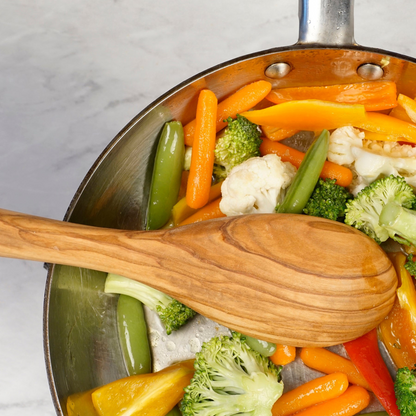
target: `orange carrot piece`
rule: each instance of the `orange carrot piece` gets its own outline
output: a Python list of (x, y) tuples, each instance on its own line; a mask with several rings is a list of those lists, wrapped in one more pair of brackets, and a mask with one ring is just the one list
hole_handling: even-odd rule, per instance
[(206, 205), (200, 209), (195, 213), (180, 223), (179, 226), (207, 220), (212, 219), (224, 217), (227, 215), (223, 214), (219, 207), (220, 202), (222, 198), (219, 198)]
[(344, 104), (312, 99), (310, 100), (298, 100), (290, 101), (259, 110), (248, 111), (240, 114), (253, 123), (260, 125), (274, 126), (274, 127), (313, 131), (325, 129), (329, 130), (350, 125), (354, 126), (358, 123), (366, 122), (366, 112), (364, 106), (359, 104)]
[(301, 348), (300, 357), (305, 365), (313, 369), (326, 374), (341, 372), (345, 374), (348, 378), (349, 383), (361, 386), (371, 391), (371, 389), (368, 383), (355, 366), (352, 361), (328, 350), (324, 348), (305, 348)]
[[(306, 154), (281, 143), (272, 141), (266, 138), (262, 138), (263, 142), (260, 146), (260, 152), (262, 156), (272, 153), (278, 155), (283, 162), (289, 162), (298, 168), (304, 157)], [(338, 185), (346, 187), (352, 182), (352, 174), (351, 170), (343, 166), (327, 161), (325, 161), (320, 177), (326, 179), (324, 178), (336, 179)]]
[(367, 407), (370, 401), (370, 395), (365, 388), (358, 386), (350, 386), (342, 395), (336, 398), (317, 404), (297, 413), (296, 416), (351, 416), (355, 415)]
[(277, 400), (272, 409), (272, 416), (288, 416), (299, 411), (301, 411), (322, 402), (336, 398), (342, 395), (348, 389), (348, 380), (345, 374), (341, 373), (335, 373), (314, 379), (284, 394)]
[(396, 136), (398, 141), (405, 139), (405, 141), (416, 143), (416, 125), (385, 114), (374, 112), (376, 113), (367, 113), (365, 119), (359, 122), (352, 123), (355, 127), (381, 134)]
[(276, 365), (286, 365), (295, 360), (296, 356), (296, 347), (284, 345), (282, 344), (276, 344), (276, 351), (270, 357), (271, 361)]
[[(197, 212), (197, 210), (189, 207), (186, 202), (186, 197), (184, 197), (176, 203), (172, 209), (172, 223), (174, 227), (179, 225), (183, 221), (189, 217)], [(221, 181), (211, 186), (208, 201), (208, 203), (220, 197), (221, 195), (221, 188), (223, 181)]]
[(300, 131), (296, 129), (289, 129), (276, 127), (266, 126), (261, 126), (261, 129), (264, 135), (269, 139), (273, 141), (280, 141), (292, 136), (298, 132)]
[(193, 148), (189, 175), (187, 187), (186, 198), (187, 204), (192, 208), (197, 209), (202, 207), (208, 202), (212, 179), (212, 175), (214, 163), (214, 152), (216, 136), (216, 132), (215, 128), (217, 113), (217, 99), (214, 93), (209, 90), (202, 90), (198, 99), (195, 132), (195, 142)]
[[(268, 81), (261, 80), (247, 85), (240, 89), (230, 96), (218, 104), (216, 123), (216, 132), (222, 130), (227, 124), (225, 120), (229, 117), (235, 118), (237, 114), (244, 112), (249, 110), (265, 98), (271, 90), (272, 85)], [(186, 146), (192, 146), (193, 144), (195, 132), (196, 118), (184, 126), (184, 138)]]
[(391, 81), (369, 81), (371, 82), (356, 83), (339, 85), (317, 86), (306, 86), (287, 88), (273, 89), (266, 98), (273, 103), (278, 104), (294, 100), (316, 99), (333, 102), (353, 104), (361, 104), (365, 106), (366, 111), (377, 111), (394, 108), (397, 104), (397, 91), (396, 84)]

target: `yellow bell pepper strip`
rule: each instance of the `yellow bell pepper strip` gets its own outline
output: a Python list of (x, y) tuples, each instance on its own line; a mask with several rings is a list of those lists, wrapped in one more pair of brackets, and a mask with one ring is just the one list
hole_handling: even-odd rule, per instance
[(214, 93), (209, 90), (202, 90), (199, 95), (196, 116), (195, 135), (188, 181), (187, 185), (186, 198), (187, 204), (194, 209), (198, 209), (207, 204), (212, 180), (212, 176), (214, 164), (214, 150), (216, 142), (216, 129), (215, 129), (217, 114), (217, 99)]
[(240, 114), (245, 117), (250, 121), (256, 124), (284, 128), (313, 131), (319, 131), (325, 129), (329, 130), (345, 126), (352, 126), (366, 121), (366, 112), (364, 106), (359, 104), (343, 104), (311, 99), (312, 100), (296, 100), (280, 104), (259, 110), (254, 110)]
[[(186, 197), (184, 197), (175, 204), (172, 210), (172, 225), (175, 227), (192, 215), (196, 213), (199, 210), (189, 207), (186, 202)], [(208, 203), (220, 197), (221, 195), (221, 187), (223, 180), (211, 186), (209, 194)]]
[[(264, 137), (259, 149), (262, 156), (272, 153), (278, 155), (283, 162), (289, 162), (293, 165), (298, 168), (305, 156), (305, 153), (301, 152), (282, 143), (272, 141)], [(349, 186), (352, 181), (353, 175), (351, 170), (346, 167), (327, 161), (325, 161), (320, 176), (322, 178), (336, 179), (338, 185), (346, 187)]]
[(182, 398), (184, 393), (184, 389), (190, 382), (194, 374), (193, 363), (193, 359), (188, 362), (182, 362), (171, 366), (158, 372), (131, 376), (112, 382), (101, 387), (94, 391), (91, 396), (95, 408), (99, 416), (114, 416), (126, 414), (130, 416), (140, 416), (144, 415), (161, 416), (165, 416)]
[(416, 101), (407, 96), (403, 95), (404, 94), (399, 94), (398, 99), (398, 104), (403, 108), (410, 119), (413, 123), (416, 123)]
[(386, 135), (397, 136), (397, 141), (401, 140), (416, 143), (416, 125), (381, 113), (367, 113), (365, 119), (351, 124), (355, 127), (365, 130)]
[(392, 359), (398, 368), (407, 367), (412, 368), (416, 362), (416, 347), (415, 343), (416, 335), (416, 291), (413, 280), (409, 273), (404, 266), (406, 262), (406, 256), (401, 253), (387, 253), (395, 268), (401, 284), (397, 292), (398, 296), (392, 310), (379, 326), (379, 331), (381, 338), (389, 353)]
[(70, 395), (67, 399), (66, 403), (67, 415), (70, 416), (98, 416), (98, 414), (94, 408), (91, 395), (97, 388), (83, 392)]
[(382, 357), (378, 346), (377, 329), (373, 330), (355, 340), (344, 343), (344, 346), (351, 360), (367, 381), (377, 398), (390, 416), (400, 416), (400, 412), (397, 406), (394, 388), (394, 382)]
[(269, 140), (276, 141), (280, 141), (290, 137), (299, 132), (299, 130), (297, 129), (291, 129), (283, 128), (268, 126), (261, 126), (261, 129), (263, 133)]
[[(227, 98), (221, 101), (218, 105), (216, 121), (216, 133), (226, 127), (227, 123), (226, 121), (229, 117), (236, 118), (236, 115), (249, 110), (259, 103), (268, 95), (271, 90), (272, 86), (270, 82), (262, 80), (259, 80), (243, 87)], [(185, 144), (188, 146), (193, 146), (195, 131), (196, 120), (195, 119), (184, 126)]]
[(278, 104), (289, 101), (296, 100), (316, 99), (333, 102), (364, 105), (367, 111), (379, 111), (393, 108), (397, 106), (397, 91), (396, 84), (391, 81), (370, 81), (367, 82), (337, 85), (317, 86), (306, 86), (287, 88), (273, 89), (266, 98), (273, 103)]
[(411, 123), (412, 121), (408, 115), (405, 109), (399, 105), (398, 106), (392, 109), (389, 114), (392, 117)]

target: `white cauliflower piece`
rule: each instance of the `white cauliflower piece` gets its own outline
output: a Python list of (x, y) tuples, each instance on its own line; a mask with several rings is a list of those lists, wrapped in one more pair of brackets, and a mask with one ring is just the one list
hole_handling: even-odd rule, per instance
[(383, 142), (379, 141), (365, 140), (365, 133), (361, 132), (353, 127), (346, 126), (335, 130), (331, 135), (328, 154), (328, 160), (335, 163), (349, 167), (354, 172), (354, 178), (352, 183), (349, 188), (353, 195), (357, 195), (359, 191), (379, 178), (391, 175), (402, 176), (412, 186), (416, 188), (416, 148), (409, 145), (402, 145), (396, 142)]
[(258, 213), (273, 213), (277, 204), (282, 202), (286, 190), (293, 180), (296, 173), (296, 168), (288, 162), (282, 162), (279, 156), (272, 154), (261, 157), (253, 157), (233, 168), (223, 183), (221, 188), (222, 194), (222, 199), (220, 203), (220, 209), (225, 215), (230, 216)]

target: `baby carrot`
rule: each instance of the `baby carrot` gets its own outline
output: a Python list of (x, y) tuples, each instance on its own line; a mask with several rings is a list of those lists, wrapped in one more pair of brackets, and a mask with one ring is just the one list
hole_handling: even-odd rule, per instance
[(276, 89), (272, 90), (266, 99), (276, 104), (294, 100), (317, 99), (321, 100), (341, 103), (358, 104), (364, 105), (366, 111), (377, 111), (394, 108), (397, 104), (396, 94), (397, 96), (396, 85), (393, 81), (369, 81), (371, 82), (354, 83), (350, 84), (319, 86), (305, 86)]
[(209, 90), (202, 90), (198, 99), (195, 132), (195, 142), (193, 148), (189, 175), (186, 196), (187, 205), (195, 209), (201, 208), (208, 202), (212, 179), (212, 175), (214, 163), (214, 152), (216, 136), (215, 126), (217, 114), (217, 99), (214, 93)]
[(220, 202), (222, 198), (219, 198), (206, 205), (200, 209), (195, 213), (180, 223), (179, 226), (207, 220), (212, 219), (219, 218), (227, 216), (222, 213), (219, 207)]
[(370, 395), (365, 388), (358, 386), (351, 386), (340, 396), (315, 405), (297, 413), (296, 416), (351, 416), (355, 415), (367, 407), (370, 401)]
[[(254, 82), (243, 87), (227, 98), (219, 103), (217, 112), (216, 123), (216, 132), (222, 130), (227, 124), (225, 120), (229, 117), (235, 118), (237, 114), (249, 110), (265, 98), (271, 90), (272, 84), (263, 80)], [(184, 138), (186, 146), (193, 146), (196, 124), (196, 118), (184, 126)]]
[(328, 375), (314, 379), (282, 395), (273, 406), (272, 411), (272, 416), (288, 416), (299, 411), (301, 411), (322, 402), (336, 398), (342, 395), (348, 389), (348, 380), (345, 374), (341, 373), (333, 373), (335, 374)]
[[(263, 137), (263, 141), (260, 147), (260, 152), (262, 156), (272, 153), (278, 155), (283, 162), (289, 162), (298, 169), (306, 153), (304, 153), (278, 142), (275, 142)], [(347, 168), (328, 161), (325, 161), (320, 177), (326, 179), (324, 178), (336, 179), (338, 185), (346, 187), (352, 182), (352, 174), (351, 170)]]
[(286, 365), (295, 360), (296, 356), (296, 347), (284, 345), (282, 344), (276, 344), (276, 351), (270, 357), (271, 360), (274, 364), (279, 365)]
[(353, 363), (349, 360), (324, 348), (301, 348), (300, 357), (305, 365), (313, 369), (321, 372), (327, 374), (338, 372), (342, 372), (348, 377), (348, 381), (352, 384), (358, 385), (367, 389), (367, 390), (371, 390), (369, 384), (357, 369)]

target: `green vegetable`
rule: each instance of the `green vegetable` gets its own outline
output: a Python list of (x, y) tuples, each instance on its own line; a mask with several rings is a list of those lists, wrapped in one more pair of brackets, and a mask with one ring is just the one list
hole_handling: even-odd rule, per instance
[(326, 218), (334, 221), (343, 219), (345, 215), (346, 204), (348, 200), (352, 198), (352, 196), (349, 191), (345, 188), (336, 184), (336, 179), (331, 179), (327, 178), (326, 180), (319, 178), (318, 182), (314, 190), (303, 211), (304, 214), (313, 216)]
[(415, 277), (416, 275), (416, 262), (414, 259), (414, 258), (413, 254), (409, 254), (407, 258), (407, 262), (405, 263), (404, 268), (409, 272), (411, 276)]
[(416, 415), (416, 369), (409, 369), (408, 367), (404, 367), (399, 369), (396, 375), (395, 386), (395, 393), (397, 400), (397, 405), (400, 411), (401, 416), (412, 416)]
[(170, 217), (172, 208), (177, 201), (179, 191), (181, 182), (181, 177), (183, 168), (185, 148), (184, 143), (184, 134), (181, 122), (174, 121), (165, 124), (160, 137), (157, 149), (154, 163), (147, 215), (147, 221), (146, 228), (149, 230), (159, 229), (166, 224)]
[(237, 115), (237, 119), (227, 118), (228, 125), (221, 136), (217, 140), (214, 152), (215, 156), (213, 173), (217, 180), (225, 179), (228, 175), (232, 168), (240, 164), (250, 158), (260, 156), (259, 148), (262, 142), (260, 138), (261, 132), (256, 124), (252, 123), (241, 115)]
[(301, 163), (293, 181), (288, 190), (282, 204), (275, 208), (277, 213), (289, 213), (300, 214), (303, 210), (312, 194), (317, 183), (325, 161), (326, 160), (329, 144), (329, 133), (327, 130), (323, 130), (319, 137), (312, 144)]
[(203, 344), (200, 352), (196, 354), (195, 367), (195, 373), (189, 386), (185, 387), (185, 394), (180, 406), (183, 416), (247, 415), (256, 416), (271, 415), (271, 409), (278, 398), (283, 394), (283, 384), (280, 373), (282, 368), (275, 365), (268, 359), (250, 348), (239, 333), (233, 333), (232, 337), (223, 336), (214, 338)]
[(173, 331), (180, 329), (189, 320), (195, 316), (196, 312), (169, 296), (157, 290), (134, 280), (121, 276), (113, 274), (108, 274), (106, 279), (104, 291), (107, 293), (114, 293), (126, 295), (135, 298), (151, 309), (152, 311), (157, 312), (165, 328), (168, 335)]
[(182, 416), (182, 413), (180, 411), (178, 406), (175, 406), (170, 412), (165, 415), (168, 416)]
[(273, 355), (276, 350), (276, 344), (265, 341), (259, 340), (250, 336), (242, 335), (242, 338), (250, 348), (262, 355), (266, 357)]
[(125, 362), (129, 375), (150, 373), (152, 370), (151, 352), (148, 338), (147, 327), (141, 302), (129, 296), (120, 295), (118, 300), (117, 309), (117, 318), (120, 342)]
[(404, 178), (399, 176), (390, 175), (390, 176), (377, 180), (359, 192), (355, 198), (347, 202), (347, 206), (345, 219), (345, 223), (359, 229), (379, 243), (384, 242), (390, 237), (401, 243), (407, 242), (398, 236), (394, 227), (390, 224), (396, 211), (394, 206), (389, 205), (389, 209), (384, 211), (383, 220), (384, 225), (380, 225), (382, 209), (389, 203), (394, 202), (398, 207), (411, 208), (416, 199), (411, 186), (407, 184)]

